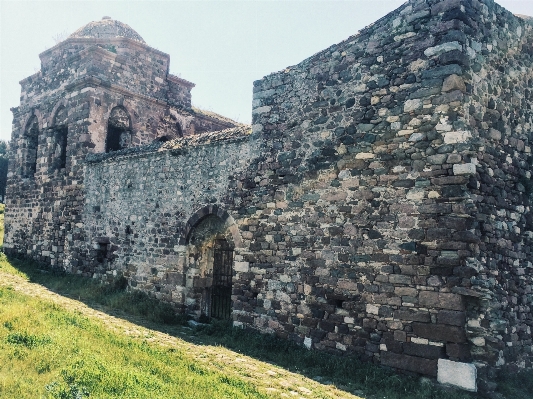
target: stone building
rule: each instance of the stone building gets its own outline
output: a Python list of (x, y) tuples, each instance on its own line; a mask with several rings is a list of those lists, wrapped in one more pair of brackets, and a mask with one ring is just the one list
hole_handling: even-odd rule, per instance
[(169, 56), (150, 47), (127, 25), (108, 19), (86, 25), (63, 42), (41, 54), (42, 71), (22, 81), (21, 105), (15, 108), (6, 213), (6, 252), (24, 255), (64, 270), (107, 280), (125, 276), (131, 288), (143, 290), (195, 317), (231, 318), (234, 323), (289, 338), (311, 349), (354, 355), (405, 372), (425, 375), (471, 390), (493, 390), (495, 370), (532, 367), (533, 225), (531, 180), (533, 127), (533, 23), (530, 17), (515, 16), (490, 0), (411, 0), (398, 9), (344, 41), (254, 83), (252, 128), (190, 108), (191, 83), (168, 74)]

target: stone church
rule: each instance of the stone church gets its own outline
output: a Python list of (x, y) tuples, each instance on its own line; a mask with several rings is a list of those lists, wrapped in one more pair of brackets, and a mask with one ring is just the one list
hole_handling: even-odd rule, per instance
[(529, 368), (532, 362), (533, 250), (532, 175), (533, 109), (533, 19), (512, 14), (490, 0), (412, 0), (353, 36), (299, 63), (254, 82), (252, 127), (191, 107), (192, 83), (169, 73), (169, 55), (147, 45), (139, 34), (125, 24), (109, 18), (87, 24), (62, 42), (40, 54), (42, 70), (21, 81), (20, 105), (12, 109), (14, 117), (7, 191), (5, 252), (33, 259), (52, 267), (106, 281), (126, 277), (130, 289), (142, 290), (192, 316), (231, 319), (236, 326), (247, 326), (298, 342), (310, 349), (348, 354), (408, 373), (425, 375), (470, 390), (493, 391), (496, 370)]

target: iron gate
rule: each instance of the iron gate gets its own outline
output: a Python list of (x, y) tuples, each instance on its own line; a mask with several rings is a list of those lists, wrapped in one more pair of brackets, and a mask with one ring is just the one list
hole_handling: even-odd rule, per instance
[(231, 314), (232, 275), (233, 251), (225, 239), (220, 239), (215, 241), (214, 252), (213, 277), (213, 283), (211, 289), (211, 317), (219, 319), (229, 319)]

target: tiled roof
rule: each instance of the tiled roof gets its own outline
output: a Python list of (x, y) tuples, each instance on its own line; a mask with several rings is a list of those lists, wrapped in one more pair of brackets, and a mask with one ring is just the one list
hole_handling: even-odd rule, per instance
[(229, 118), (211, 111), (203, 110), (199, 108), (193, 107), (192, 106), (192, 110), (198, 115), (206, 116), (223, 122), (230, 123), (235, 125), (239, 125), (239, 123)]
[(246, 125), (242, 125), (237, 127), (212, 132), (208, 132), (177, 138), (164, 143), (156, 141), (148, 145), (133, 147), (107, 153), (98, 153), (88, 154), (85, 159), (87, 163), (93, 163), (102, 161), (120, 156), (129, 155), (136, 155), (156, 152), (161, 151), (177, 150), (185, 148), (206, 145), (219, 142), (241, 139), (250, 135), (252, 131), (251, 126)]
[(201, 133), (178, 138), (169, 141), (163, 144), (159, 149), (159, 151), (184, 148), (187, 147), (191, 147), (208, 144), (216, 142), (241, 138), (245, 137), (251, 134), (252, 129), (248, 124), (239, 126), (218, 131)]

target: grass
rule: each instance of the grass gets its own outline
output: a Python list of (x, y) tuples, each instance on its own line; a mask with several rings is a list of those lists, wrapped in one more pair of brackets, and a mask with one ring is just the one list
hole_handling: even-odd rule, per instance
[(228, 376), (222, 371), (200, 364), (186, 351), (163, 347), (111, 332), (99, 323), (81, 315), (68, 311), (54, 304), (24, 295), (2, 286), (0, 290), (0, 398), (74, 398), (151, 398), (155, 397), (176, 398), (267, 398), (254, 385), (233, 376)]
[(0, 203), (0, 249), (1, 249), (3, 245), (4, 235), (4, 220), (5, 204)]
[(30, 261), (17, 259), (4, 260), (0, 259), (0, 264), (5, 271), (21, 276), (46, 287), (52, 291), (85, 302), (123, 311), (132, 316), (142, 317), (152, 322), (170, 325), (184, 324), (186, 320), (183, 316), (177, 315), (170, 305), (157, 300), (140, 291), (126, 291), (127, 281), (124, 279), (118, 279), (112, 284), (104, 285), (89, 278), (73, 275), (59, 273), (45, 270), (35, 263)]

